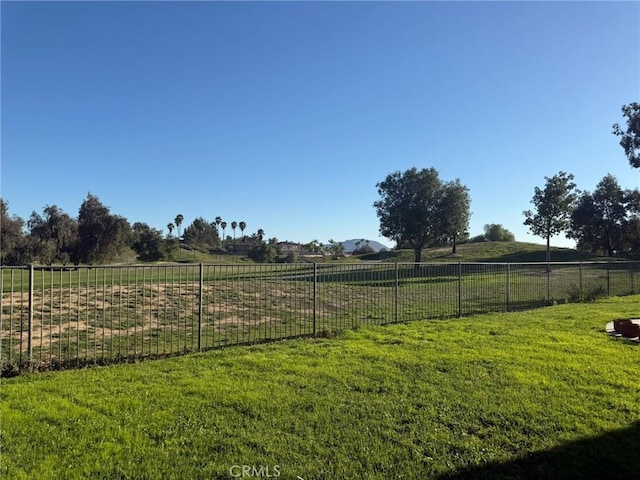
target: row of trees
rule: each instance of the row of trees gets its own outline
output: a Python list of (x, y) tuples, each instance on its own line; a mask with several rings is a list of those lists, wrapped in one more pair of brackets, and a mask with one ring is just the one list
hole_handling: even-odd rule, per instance
[(572, 174), (560, 172), (552, 177), (545, 177), (546, 183), (543, 189), (536, 187), (532, 202), (535, 207), (534, 211), (528, 210), (524, 212), (525, 219), (524, 224), (528, 226), (533, 234), (546, 239), (547, 245), (547, 261), (551, 260), (549, 244), (552, 236), (564, 233), (567, 237), (575, 240), (577, 249), (588, 252), (610, 256), (618, 255), (630, 258), (640, 258), (640, 191), (621, 188), (615, 176), (608, 174), (603, 177), (593, 192), (578, 190)]
[(34, 211), (26, 223), (19, 217), (9, 215), (7, 202), (0, 198), (0, 222), (2, 226), (0, 230), (0, 263), (5, 264), (21, 264), (36, 262), (47, 264), (58, 263), (102, 263), (107, 262), (118, 256), (126, 247), (131, 245), (133, 239), (131, 226), (125, 218), (111, 213), (95, 196), (89, 194), (80, 207), (77, 219), (71, 217), (56, 206), (46, 206), (41, 215)]
[[(113, 214), (96, 196), (89, 194), (80, 207), (77, 218), (73, 218), (55, 205), (44, 207), (42, 213), (33, 212), (26, 222), (18, 216), (10, 216), (7, 202), (0, 198), (0, 265), (15, 265), (31, 263), (52, 264), (56, 263), (91, 264), (112, 262), (133, 251), (140, 260), (151, 261), (175, 258), (182, 245), (194, 250), (223, 252), (236, 238), (236, 228), (240, 229), (244, 240), (253, 242), (257, 245), (263, 243), (264, 230), (260, 229), (250, 237), (245, 237), (246, 222), (231, 222), (233, 240), (229, 237), (223, 240), (219, 233), (221, 227), (223, 234), (227, 225), (219, 216), (211, 224), (199, 216), (182, 231), (183, 214), (177, 215), (172, 223), (167, 224), (169, 233), (166, 238), (161, 231), (141, 222), (131, 225), (126, 218)], [(177, 237), (172, 234), (175, 228), (178, 233)]]
[[(610, 174), (605, 175), (593, 192), (585, 191), (581, 192), (573, 181), (574, 176), (561, 171), (552, 177), (545, 177), (546, 182), (543, 190), (536, 186), (532, 202), (536, 210), (524, 211), (525, 223), (533, 234), (546, 239), (547, 245), (547, 261), (551, 260), (549, 243), (552, 236), (565, 233), (568, 238), (576, 239), (577, 249), (612, 256), (616, 254), (632, 258), (640, 258), (640, 193), (638, 189), (630, 190), (623, 190), (614, 176)], [(617, 123), (613, 124), (613, 134), (620, 137), (620, 144), (630, 165), (635, 168), (640, 168), (640, 103), (635, 102), (622, 106), (622, 114), (626, 121), (626, 130)]]
[[(244, 235), (247, 225), (245, 221), (227, 223), (218, 216), (212, 223), (199, 216), (183, 229), (184, 216), (179, 214), (167, 225), (168, 235), (142, 222), (130, 224), (124, 217), (111, 214), (108, 207), (104, 206), (96, 196), (89, 194), (80, 207), (78, 218), (73, 218), (55, 205), (44, 207), (42, 213), (33, 212), (28, 221), (9, 215), (8, 204), (0, 198), (0, 265), (16, 265), (34, 263), (47, 264), (95, 264), (126, 260), (136, 257), (141, 261), (180, 260), (182, 249), (211, 253), (237, 252), (236, 246), (256, 262), (292, 262), (297, 257), (293, 253), (279, 255), (277, 238), (266, 239), (264, 230), (260, 229), (249, 235)], [(302, 246), (302, 250), (311, 254), (330, 254), (336, 258), (344, 254), (344, 247), (338, 242), (331, 241), (327, 248), (317, 240)], [(364, 239), (360, 246), (362, 253), (372, 251)], [(225, 236), (227, 226), (231, 227), (234, 236)], [(237, 236), (236, 228), (240, 230), (241, 236)]]
[[(578, 191), (571, 174), (561, 172), (547, 180), (544, 189), (536, 187), (532, 202), (536, 210), (524, 211), (525, 223), (533, 234), (545, 238), (547, 242), (547, 258), (549, 261), (550, 237), (564, 232), (576, 240), (578, 249), (610, 255), (617, 253), (633, 257), (640, 257), (640, 192), (621, 189), (613, 175), (606, 175), (592, 193)], [(380, 221), (380, 234), (396, 242), (396, 248), (414, 248), (416, 262), (420, 262), (422, 249), (451, 242), (455, 254), (457, 241), (468, 236), (470, 199), (468, 189), (457, 180), (450, 182), (443, 182), (434, 168), (418, 170), (413, 168), (403, 172), (394, 172), (376, 186), (381, 199), (373, 203)], [(632, 103), (621, 108), (627, 123), (626, 131), (618, 124), (613, 124), (613, 133), (621, 138), (620, 143), (630, 164), (640, 169), (640, 103)], [(485, 225), (485, 234), (470, 240), (477, 241), (496, 239), (512, 240), (514, 236), (500, 225)]]

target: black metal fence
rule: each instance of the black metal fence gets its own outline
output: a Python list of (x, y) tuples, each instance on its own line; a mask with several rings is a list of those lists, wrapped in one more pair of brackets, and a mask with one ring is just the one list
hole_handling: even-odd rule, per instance
[(602, 296), (635, 294), (639, 289), (640, 262), (586, 263), (500, 263), (416, 264), (371, 262), (358, 264), (192, 265), (66, 267), (0, 267), (0, 289), (2, 296), (0, 315), (0, 363), (5, 374), (21, 368), (40, 369), (119, 362), (302, 336), (324, 335), (365, 324), (380, 324), (534, 308), (554, 303), (579, 302)]

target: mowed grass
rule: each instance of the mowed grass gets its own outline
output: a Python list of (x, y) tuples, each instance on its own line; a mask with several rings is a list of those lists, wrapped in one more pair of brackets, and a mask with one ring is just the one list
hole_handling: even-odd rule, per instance
[(603, 328), (609, 320), (640, 315), (640, 296), (608, 299), (591, 304), (560, 305), (532, 311), (365, 327), (329, 339), (301, 340), (223, 350), (151, 362), (21, 376), (2, 380), (0, 410), (1, 432), (0, 479), (185, 479), (234, 478), (245, 464), (262, 474), (288, 479), (443, 478), (637, 478), (640, 437), (640, 346), (608, 337)]

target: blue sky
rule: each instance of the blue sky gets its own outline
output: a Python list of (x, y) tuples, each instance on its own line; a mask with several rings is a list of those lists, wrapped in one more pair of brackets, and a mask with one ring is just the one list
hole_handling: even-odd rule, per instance
[[(640, 100), (640, 2), (581, 2), (12, 2), (2, 1), (1, 192), (12, 213), (27, 219), (32, 211), (53, 203), (74, 216), (89, 191), (116, 213), (162, 230), (181, 212), (186, 226), (197, 216), (247, 222), (247, 234), (262, 228), (268, 237), (294, 241), (364, 238), (393, 244), (380, 236), (373, 203), (378, 197), (376, 185), (394, 170), (435, 167), (445, 181), (457, 178), (471, 189), (471, 235), (480, 234), (485, 223), (502, 223), (518, 240), (544, 242), (526, 233), (522, 211), (530, 208), (534, 187), (561, 170), (573, 173), (579, 188), (591, 191), (602, 177), (611, 172), (625, 189), (639, 187), (640, 173), (629, 166), (610, 126), (623, 121), (621, 105)], [(571, 246), (563, 236), (551, 243)]]

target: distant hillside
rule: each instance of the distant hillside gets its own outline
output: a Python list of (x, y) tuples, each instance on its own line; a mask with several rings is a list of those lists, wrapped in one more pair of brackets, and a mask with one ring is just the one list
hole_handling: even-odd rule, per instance
[[(349, 253), (366, 244), (366, 238), (364, 242), (361, 241), (364, 239), (350, 239), (352, 240), (347, 240), (339, 242), (343, 245), (346, 253)], [(376, 241), (369, 240), (369, 246), (376, 252), (383, 250), (389, 250), (389, 248), (382, 244)], [(357, 242), (362, 242), (363, 245), (356, 245)]]
[[(456, 255), (451, 254), (451, 247), (424, 249), (422, 256), (422, 262), (546, 262), (546, 247), (542, 245), (522, 242), (480, 242), (458, 245)], [(580, 261), (615, 261), (623, 259), (598, 256), (568, 248), (551, 247), (551, 262)], [(377, 259), (395, 262), (414, 262), (414, 254), (412, 250), (393, 250), (364, 256), (365, 261)]]

